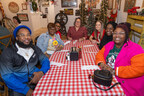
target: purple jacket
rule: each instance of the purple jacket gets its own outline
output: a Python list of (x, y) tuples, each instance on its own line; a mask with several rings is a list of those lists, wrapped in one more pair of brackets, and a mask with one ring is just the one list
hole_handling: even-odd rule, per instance
[[(119, 74), (123, 74), (123, 75), (126, 73), (123, 73), (124, 71), (120, 71), (122, 68), (117, 70), (116, 69), (120, 67), (120, 66), (125, 66), (129, 66), (129, 69), (127, 69), (123, 67), (124, 70), (126, 71), (132, 69), (133, 70), (136, 68), (132, 66), (131, 67), (132, 60), (133, 58), (133, 61), (139, 58), (135, 58), (140, 54), (143, 54), (143, 56), (139, 57), (142, 58), (143, 58), (143, 61), (140, 59), (143, 62), (142, 64), (139, 64), (143, 66), (141, 67), (138, 65), (140, 68), (140, 70), (144, 70), (144, 55), (144, 51), (141, 46), (129, 40), (128, 42), (124, 44), (121, 50), (116, 59), (115, 64), (115, 70), (119, 72), (117, 73)], [(119, 75), (117, 76), (116, 77), (118, 81), (119, 82), (120, 82), (123, 89), (126, 95), (127, 96), (144, 96), (144, 77), (144, 73), (142, 73), (143, 75), (138, 77), (139, 76), (128, 78), (120, 78)], [(106, 60), (106, 58), (110, 50), (113, 49), (114, 45), (114, 41), (112, 41), (105, 45), (104, 59)], [(132, 73), (128, 71), (127, 75), (128, 74), (132, 74)], [(135, 63), (134, 61), (133, 64)]]

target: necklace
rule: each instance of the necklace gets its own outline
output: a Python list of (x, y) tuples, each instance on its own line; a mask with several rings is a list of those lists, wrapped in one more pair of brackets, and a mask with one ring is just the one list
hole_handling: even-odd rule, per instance
[(29, 57), (28, 53), (25, 53), (26, 56)]

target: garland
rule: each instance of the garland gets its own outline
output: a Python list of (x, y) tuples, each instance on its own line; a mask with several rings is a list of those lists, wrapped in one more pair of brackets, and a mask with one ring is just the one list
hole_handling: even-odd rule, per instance
[(37, 9), (37, 4), (34, 0), (32, 3), (32, 7), (33, 11), (37, 11), (38, 7)]

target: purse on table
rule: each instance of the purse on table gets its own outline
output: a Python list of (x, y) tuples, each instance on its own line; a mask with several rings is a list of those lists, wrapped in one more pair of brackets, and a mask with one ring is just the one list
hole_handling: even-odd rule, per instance
[[(99, 89), (104, 91), (110, 90), (111, 88), (113, 88), (115, 85), (120, 84), (119, 82), (115, 83), (114, 85), (110, 86), (112, 82), (113, 77), (112, 74), (110, 73), (110, 71), (107, 70), (96, 70), (94, 71), (94, 75), (92, 76), (92, 81), (95, 87), (97, 87)], [(96, 85), (95, 83), (101, 84), (100, 85), (103, 85), (109, 87), (108, 89), (103, 89), (97, 86)], [(89, 75), (89, 79), (91, 77), (91, 74)], [(96, 82), (94, 83), (94, 82)], [(109, 86), (110, 86), (110, 87)]]

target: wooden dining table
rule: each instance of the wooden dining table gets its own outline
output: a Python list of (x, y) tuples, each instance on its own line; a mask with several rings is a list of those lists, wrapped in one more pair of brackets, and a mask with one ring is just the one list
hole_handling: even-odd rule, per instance
[[(50, 60), (51, 64), (50, 67), (51, 67), (49, 71), (41, 78), (36, 87), (33, 93), (33, 96), (104, 96), (123, 96), (124, 94), (124, 92), (120, 85), (117, 85), (110, 90), (106, 91), (103, 91), (95, 87), (92, 82), (92, 79), (89, 79), (89, 74), (93, 74), (93, 73), (95, 69), (82, 69), (83, 66), (95, 66), (95, 57), (99, 49), (97, 45), (92, 43), (88, 40), (86, 40), (81, 42), (77, 41), (70, 41), (70, 43), (66, 44), (63, 49), (62, 51), (58, 51), (53, 53), (49, 60)], [(71, 47), (81, 47), (82, 51), (82, 57), (78, 59), (80, 60), (74, 61), (70, 61), (66, 59), (66, 55), (68, 50), (70, 50)], [(118, 82), (115, 77), (116, 76), (113, 76), (112, 85), (117, 82)], [(94, 83), (98, 86), (105, 89), (110, 87), (108, 87)], [(56, 65), (52, 64), (52, 62), (54, 62), (58, 64)]]

